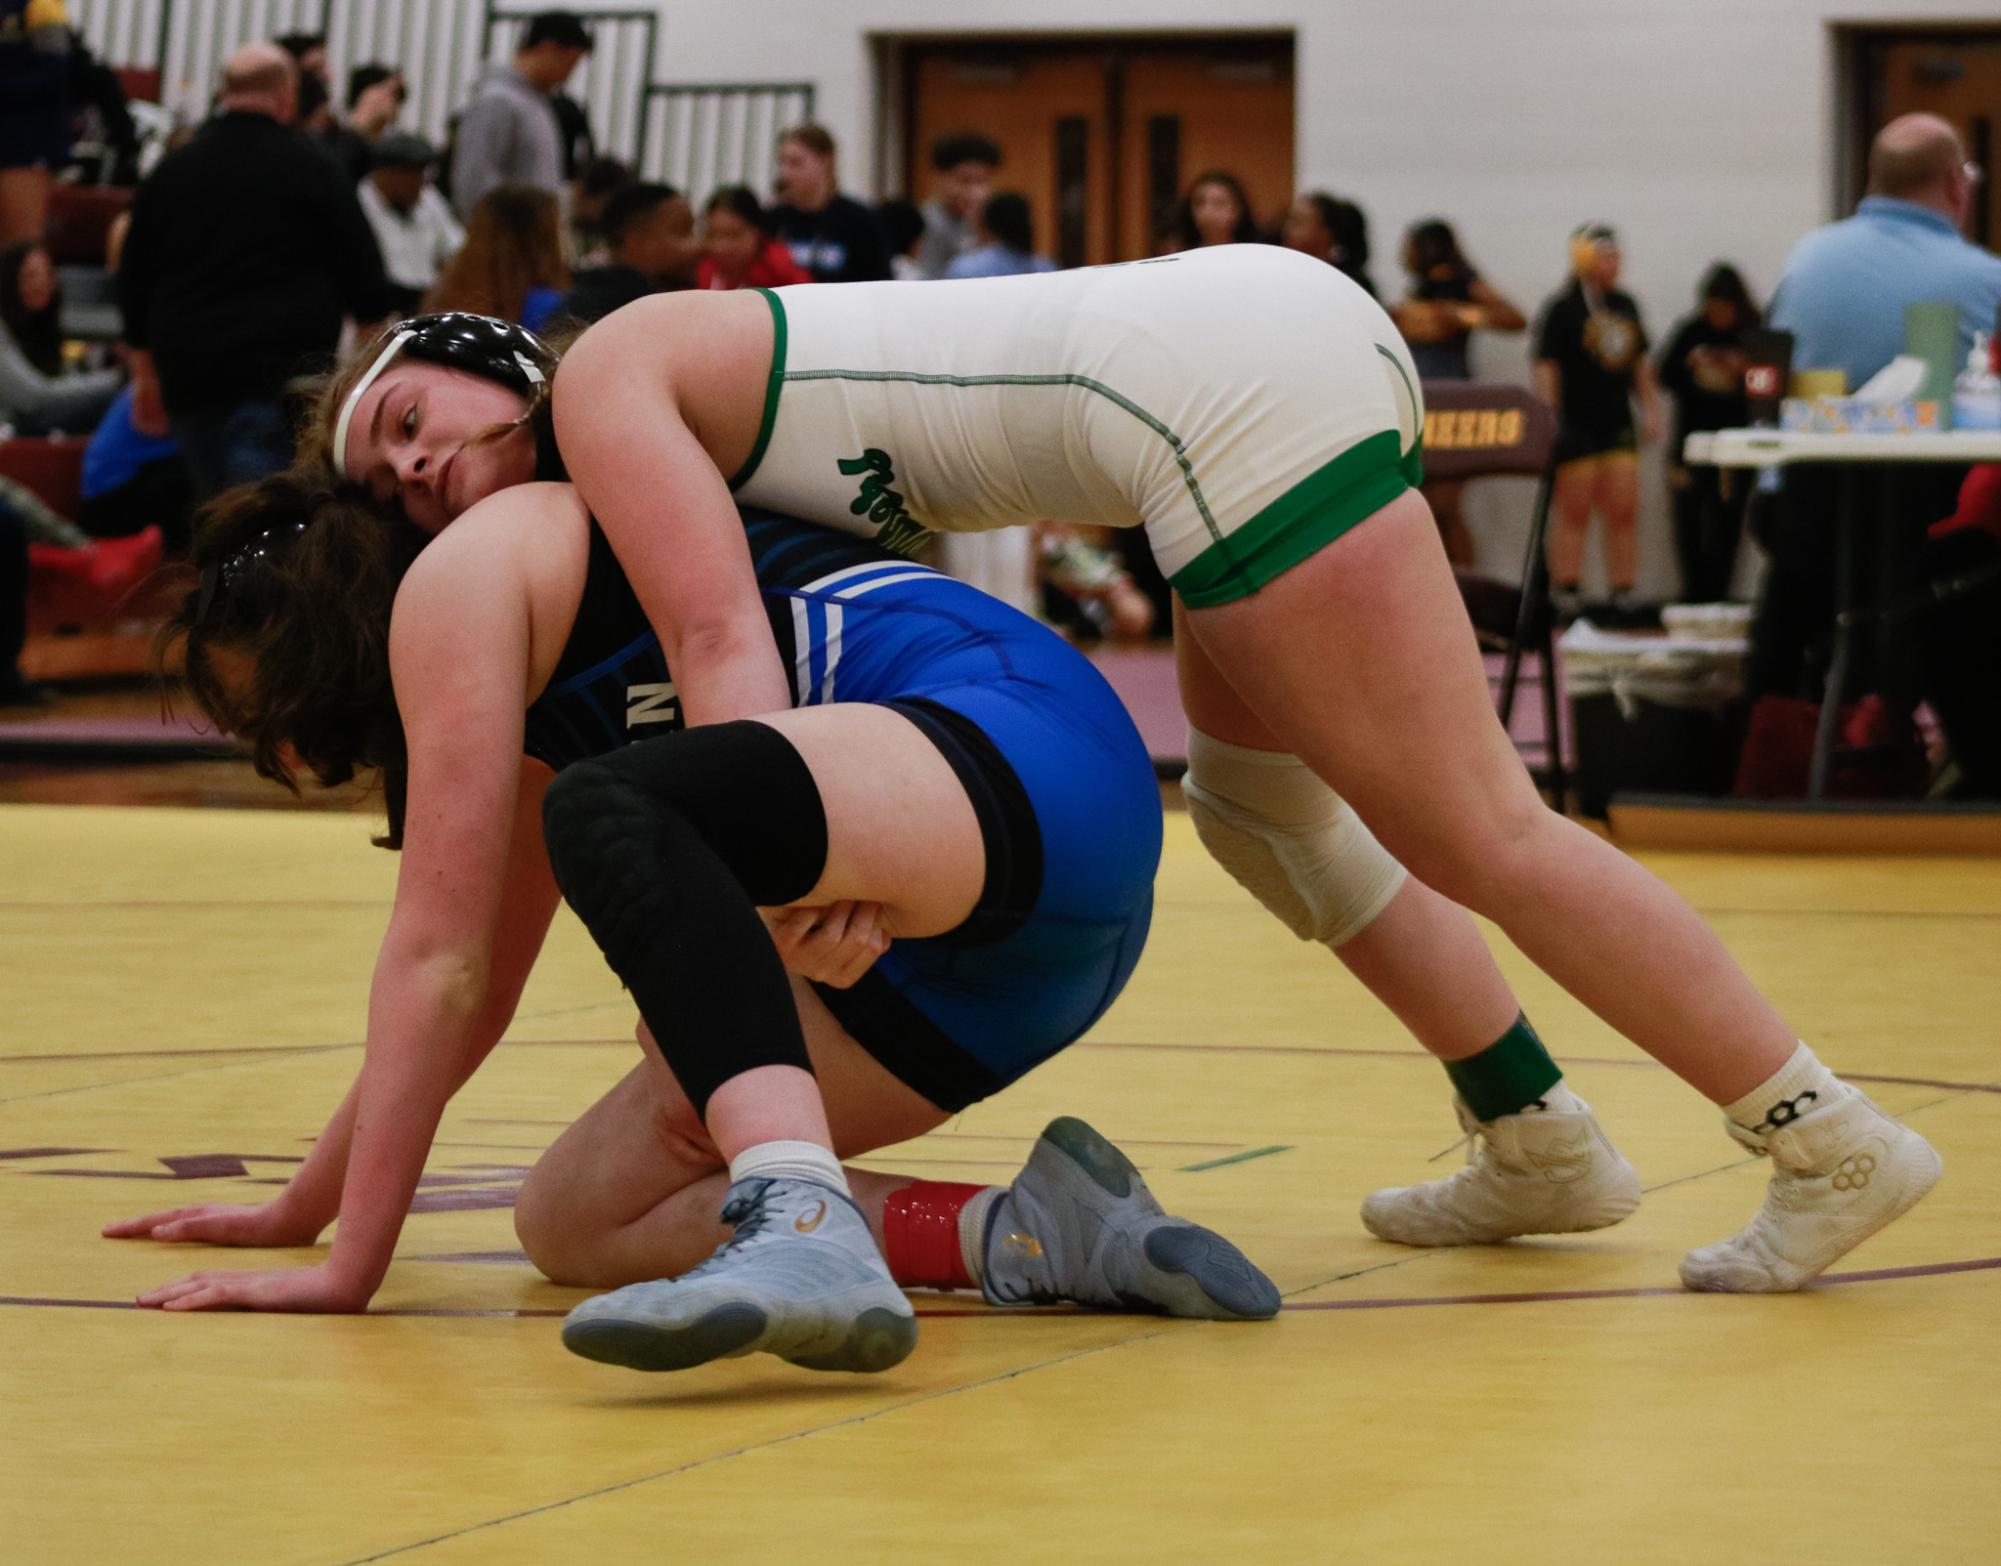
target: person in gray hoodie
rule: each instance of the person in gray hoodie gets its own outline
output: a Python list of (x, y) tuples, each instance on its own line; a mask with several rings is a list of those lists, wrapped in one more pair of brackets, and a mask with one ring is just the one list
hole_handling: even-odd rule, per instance
[(582, 21), (568, 11), (548, 11), (532, 16), (511, 63), (488, 67), (458, 125), (451, 166), (451, 200), (461, 220), (466, 220), (482, 196), (498, 185), (526, 185), (547, 190), (561, 200), (565, 192), (561, 133), (549, 97), (565, 84), (593, 43)]

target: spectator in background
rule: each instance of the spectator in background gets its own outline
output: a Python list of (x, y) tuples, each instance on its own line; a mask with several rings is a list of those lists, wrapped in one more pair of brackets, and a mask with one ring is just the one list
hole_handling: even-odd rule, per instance
[[(1647, 352), (1648, 340), (1636, 301), (1615, 287), (1623, 261), (1615, 232), (1608, 226), (1592, 224), (1575, 229), (1570, 241), (1571, 280), (1544, 308), (1535, 348), (1535, 390), (1558, 412), (1557, 469), (1553, 504), (1555, 519), (1548, 546), (1552, 590), (1562, 608), (1576, 609), (1593, 511), (1604, 517), (1606, 563), (1614, 608), (1629, 612), (1637, 578), (1637, 450), (1639, 439), (1658, 440), (1663, 432), (1657, 385)], [(1643, 411), (1643, 428), (1636, 432), (1632, 403), (1637, 392)]]
[(914, 258), (916, 276), (933, 279), (945, 277), (952, 262), (980, 243), (979, 220), (1002, 156), (999, 147), (987, 137), (971, 132), (957, 132), (937, 139), (931, 150), (932, 166), (937, 175), (933, 198), (922, 206), (923, 238)]
[(1727, 263), (1712, 266), (1699, 288), (1697, 311), (1678, 324), (1659, 360), (1658, 379), (1677, 404), (1674, 432), (1667, 460), (1683, 598), (1693, 603), (1726, 599), (1731, 585), (1750, 485), (1742, 477), (1711, 466), (1689, 467), (1681, 459), (1688, 434), (1743, 426), (1749, 421), (1744, 379), (1747, 362), (1743, 336), (1761, 324), (1761, 314), (1740, 273)]
[(584, 106), (567, 92), (560, 90), (550, 95), (549, 104), (557, 122), (561, 148), (563, 176), (566, 186), (575, 181), (580, 171), (596, 161), (597, 151), (594, 133)]
[(1191, 183), (1177, 208), (1171, 224), (1171, 249), (1182, 250), (1231, 243), (1254, 242), (1262, 238), (1245, 189), (1235, 174), (1220, 170), (1207, 170)]
[(604, 225), (604, 215), (609, 201), (621, 191), (635, 184), (638, 178), (626, 164), (611, 157), (598, 157), (582, 166), (570, 185), (569, 213), (572, 247), (576, 267), (581, 270), (610, 264), (610, 248)]
[[(1981, 173), (1970, 163), (1953, 127), (1932, 115), (1912, 114), (1893, 120), (1876, 135), (1868, 158), (1868, 193), (1853, 216), (1806, 234), (1789, 257), (1771, 303), (1770, 325), (1793, 335), (1793, 369), (1839, 369), (1854, 391), (1905, 349), (1905, 307), (1916, 302), (1949, 301), (1958, 307), (1958, 364), (1965, 364), (1975, 330), (1992, 330), (2001, 301), (2001, 259), (1961, 237)], [(1836, 510), (1835, 478), (1827, 469), (1810, 465), (1789, 468), (1755, 525), (1770, 558), (1754, 623), (1747, 685), (1751, 694), (1790, 697), (1811, 689), (1805, 650), (1832, 624), (1836, 593), (1834, 539), (1825, 519)], [(1886, 575), (1873, 586), (1888, 597), (1915, 585), (1922, 572), (1923, 528), (1954, 511), (1966, 469), (1956, 464), (1920, 464), (1898, 469), (1888, 499), (1896, 520), (1884, 533)], [(1873, 637), (1861, 639), (1855, 688), (1883, 694), (1900, 721), (1915, 702), (1916, 672), (1901, 656), (1882, 668), (1873, 666)]]
[(26, 641), (28, 578), (28, 535), (24, 523), (5, 506), (0, 504), (0, 709), (49, 706), (57, 699), (52, 688), (26, 679), (19, 667), (19, 657)]
[(544, 188), (503, 185), (487, 192), (474, 207), (463, 244), (422, 305), (426, 311), (463, 311), (494, 316), (537, 330), (555, 315), (571, 283), (563, 252), (557, 198)]
[(475, 86), (473, 98), (458, 122), (451, 166), (450, 195), (457, 214), (469, 224), (476, 205), (490, 191), (503, 185), (526, 186), (560, 196), (565, 182), (564, 135), (549, 99), (570, 77), (592, 45), (588, 31), (577, 17), (565, 11), (546, 11), (531, 18), (510, 64), (491, 66)]
[(635, 183), (613, 196), (604, 211), (604, 228), (610, 242), (609, 260), (603, 265), (577, 271), (561, 311), (562, 316), (583, 323), (591, 323), (647, 294), (689, 287), (693, 279), (692, 260), (697, 251), (690, 203), (675, 187), (661, 183)]
[(1792, 364), (1795, 369), (1841, 369), (1852, 392), (1904, 350), (1904, 307), (1913, 302), (1952, 301), (1959, 309), (1959, 364), (1964, 365), (1975, 331), (1993, 331), (2001, 301), (2001, 259), (1964, 239), (1963, 230), (1982, 172), (1968, 160), (1954, 128), (1932, 115), (1914, 114), (1895, 119), (1878, 134), (1869, 153), (1868, 192), (1853, 216), (1809, 233), (1793, 248), (1773, 298), (1771, 325), (1794, 336)]
[(775, 232), (789, 246), (795, 262), (817, 282), (884, 281), (892, 276), (882, 232), (869, 208), (837, 192), (836, 145), (831, 135), (821, 126), (803, 123), (780, 134), (777, 147), (777, 180), (781, 200), (768, 210)]
[[(1405, 299), (1390, 312), (1406, 342), (1421, 379), (1472, 379), (1469, 346), (1473, 331), (1520, 332), (1527, 324), (1521, 312), (1483, 280), (1464, 255), (1450, 225), (1435, 219), (1416, 224), (1405, 237), (1402, 260), (1411, 280)], [(1463, 483), (1436, 479), (1422, 487), (1441, 532), (1449, 560), (1456, 566), (1475, 565), (1476, 552), (1462, 515)]]
[(325, 35), (320, 33), (294, 32), (280, 35), (275, 40), (276, 45), (291, 57), (301, 78), (308, 76), (316, 78), (323, 87), (331, 88), (328, 76), (328, 59)]
[(1378, 295), (1367, 269), (1370, 253), (1366, 217), (1355, 203), (1318, 191), (1300, 194), (1289, 209), (1281, 227), (1280, 241), (1283, 245), (1327, 262), (1362, 287), (1372, 298)]
[(161, 163), (136, 194), (117, 282), (135, 383), (133, 417), (138, 430), (158, 435), (169, 422), (200, 496), (284, 467), (292, 454), (291, 430), (279, 399), (289, 379), (332, 361), (346, 316), (372, 326), (393, 307), (378, 248), (355, 194), (324, 154), (292, 129), (297, 67), (272, 44), (251, 44), (228, 57), (219, 114)]
[(441, 272), (465, 243), (465, 233), (441, 193), (429, 181), (428, 172), (439, 156), (429, 142), (415, 133), (391, 131), (372, 145), (373, 167), (357, 189), (358, 201), (375, 235), (398, 313), (415, 312)]
[(315, 144), (324, 147), (336, 126), (329, 90), (323, 78), (313, 73), (302, 71), (297, 76), (297, 100), (295, 106), (294, 125)]
[(323, 145), (352, 183), (363, 182), (375, 165), (372, 151), (400, 114), (408, 93), (401, 73), (382, 63), (359, 64), (348, 75), (347, 120), (332, 127), (323, 139)]
[(697, 286), (706, 290), (785, 286), (813, 281), (795, 262), (788, 247), (774, 235), (769, 217), (750, 188), (730, 185), (712, 193), (704, 209), (703, 254), (697, 273)]
[(124, 378), (116, 369), (63, 374), (60, 285), (50, 254), (40, 242), (19, 241), (0, 251), (0, 422), (26, 434), (85, 431), (97, 424)]
[(918, 280), (923, 276), (918, 270), (916, 251), (925, 234), (925, 220), (918, 206), (907, 199), (892, 198), (877, 205), (876, 215), (889, 256), (894, 279), (903, 281)]
[(51, 177), (67, 163), (71, 141), (68, 95), (70, 37), (67, 14), (60, 0), (0, 0), (0, 246), (41, 238), (45, 230)]
[(1414, 363), (1422, 379), (1471, 379), (1470, 340), (1475, 331), (1517, 333), (1527, 326), (1522, 312), (1483, 279), (1465, 256), (1450, 225), (1433, 218), (1414, 225), (1406, 235), (1402, 260), (1410, 280), (1405, 300), (1391, 312), (1412, 353)]
[(953, 279), (995, 277), (1055, 271), (1055, 262), (1034, 252), (1032, 212), (1025, 194), (1008, 191), (991, 194), (981, 212), (979, 229), (980, 245), (954, 258), (944, 275)]

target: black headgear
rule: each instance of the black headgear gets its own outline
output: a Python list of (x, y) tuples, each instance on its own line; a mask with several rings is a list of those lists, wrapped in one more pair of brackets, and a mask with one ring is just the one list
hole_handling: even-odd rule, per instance
[(436, 312), (408, 319), (395, 326), (372, 364), (354, 386), (343, 403), (333, 432), (332, 455), (335, 467), (346, 475), (346, 443), (352, 416), (363, 394), (400, 354), (487, 378), (526, 396), (553, 375), (557, 357), (539, 337), (521, 326), (498, 318), (463, 312)]

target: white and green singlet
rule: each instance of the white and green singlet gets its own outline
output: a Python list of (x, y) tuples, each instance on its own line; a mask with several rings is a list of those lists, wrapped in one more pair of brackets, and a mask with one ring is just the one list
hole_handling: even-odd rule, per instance
[(1362, 290), (1329, 265), (1277, 247), (1237, 244), (1136, 263), (999, 279), (800, 286), (765, 292), (776, 325), (773, 361), (756, 449), (731, 484), (742, 500), (863, 534), (907, 552), (932, 531), (976, 531), (1043, 520), (1146, 528), (1160, 568), (1191, 607), (1225, 602), (1250, 594), (1419, 482), (1423, 412), (1414, 366), (1388, 315)]

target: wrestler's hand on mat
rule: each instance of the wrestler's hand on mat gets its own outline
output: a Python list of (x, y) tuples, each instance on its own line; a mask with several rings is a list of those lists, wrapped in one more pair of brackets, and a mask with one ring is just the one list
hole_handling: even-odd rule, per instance
[(256, 1272), (203, 1270), (137, 1296), (137, 1303), (144, 1307), (178, 1311), (230, 1309), (312, 1313), (354, 1313), (366, 1310), (370, 1294), (358, 1291), (351, 1283), (336, 1278), (326, 1264), (307, 1268)]
[(767, 911), (767, 918), (777, 949), (788, 970), (811, 981), (843, 989), (856, 983), (891, 944), (880, 903), (844, 901), (817, 908), (790, 908)]
[(313, 1244), (324, 1227), (283, 1209), (279, 1200), (253, 1205), (206, 1203), (190, 1205), (108, 1224), (100, 1230), (104, 1238), (145, 1238), (226, 1246), (278, 1248)]

